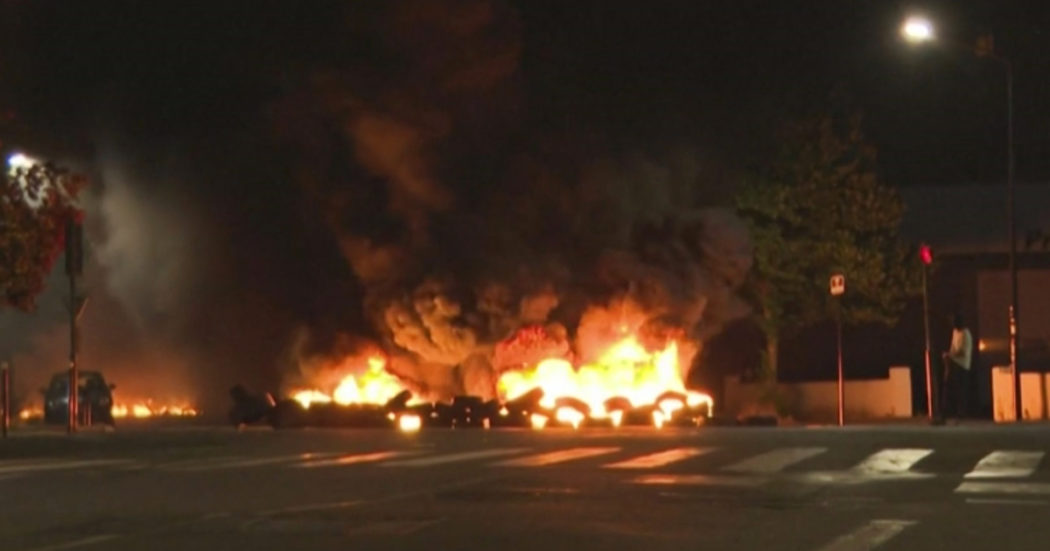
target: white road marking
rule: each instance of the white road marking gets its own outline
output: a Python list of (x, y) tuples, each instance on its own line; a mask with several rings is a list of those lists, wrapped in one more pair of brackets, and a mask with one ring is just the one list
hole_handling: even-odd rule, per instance
[(903, 520), (872, 520), (867, 524), (852, 532), (838, 538), (818, 550), (821, 551), (868, 551), (874, 549), (895, 537), (909, 527), (915, 525), (917, 521)]
[(884, 449), (870, 456), (852, 469), (855, 473), (872, 474), (894, 474), (906, 472), (915, 464), (928, 455), (932, 453), (932, 449), (920, 449), (906, 448), (904, 449)]
[(770, 474), (778, 472), (793, 464), (826, 452), (827, 448), (817, 447), (796, 447), (776, 449), (727, 466), (723, 470), (734, 472), (762, 474)]
[(60, 470), (82, 468), (108, 466), (127, 465), (135, 462), (129, 459), (99, 459), (97, 460), (80, 460), (58, 461), (50, 461), (39, 463), (24, 463), (13, 465), (0, 465), (0, 474), (19, 473), (38, 471)]
[(363, 502), (359, 500), (347, 500), (349, 501), (330, 502), (299, 505), (261, 511), (257, 513), (260, 516), (275, 516), (287, 514), (325, 511), (343, 509), (357, 506)]
[(525, 452), (528, 449), (520, 448), (497, 448), (485, 450), (439, 455), (416, 459), (412, 459), (382, 463), (381, 466), (388, 467), (421, 467), (488, 458), (508, 455)]
[(158, 463), (154, 467), (160, 469), (177, 469), (184, 466), (198, 466), (208, 464), (216, 464), (245, 459), (245, 456), (217, 456), (213, 457), (208, 457), (191, 459), (187, 459)]
[(768, 480), (764, 477), (748, 476), (720, 476), (697, 474), (678, 475), (674, 474), (652, 474), (638, 477), (630, 481), (637, 484), (656, 485), (679, 485), (712, 486), (755, 487), (763, 484)]
[(1045, 452), (1037, 451), (997, 450), (982, 458), (970, 472), (966, 474), (964, 478), (1021, 478), (1030, 476), (1037, 468), (1042, 460)]
[(198, 472), (212, 470), (220, 470), (253, 467), (300, 461), (328, 458), (339, 454), (334, 452), (327, 453), (306, 453), (259, 458), (250, 458), (199, 464), (189, 464), (182, 466), (169, 467), (165, 470), (184, 472)]
[(964, 481), (955, 490), (956, 493), (978, 493), (1032, 495), (1050, 495), (1050, 483), (1020, 482), (1005, 482), (1001, 481), (993, 482), (978, 482)]
[(591, 457), (615, 452), (621, 449), (618, 447), (580, 447), (534, 455), (495, 463), (498, 466), (525, 467), (534, 467), (543, 466)]
[(1045, 506), (1050, 505), (1050, 501), (1043, 500), (1021, 499), (991, 498), (967, 498), (965, 502), (969, 504), (986, 505), (1017, 505), (1040, 506)]
[(415, 452), (393, 451), (385, 451), (370, 453), (344, 455), (334, 458), (308, 461), (294, 465), (294, 467), (301, 468), (309, 468), (328, 467), (343, 466), (361, 463), (376, 462), (408, 454)]
[(117, 535), (96, 535), (63, 543), (30, 549), (26, 551), (57, 551), (76, 548), (100, 543), (121, 537)]
[(667, 450), (637, 457), (623, 461), (612, 463), (605, 465), (606, 468), (627, 469), (646, 469), (660, 467), (672, 463), (680, 461), (709, 452), (712, 448), (682, 447)]

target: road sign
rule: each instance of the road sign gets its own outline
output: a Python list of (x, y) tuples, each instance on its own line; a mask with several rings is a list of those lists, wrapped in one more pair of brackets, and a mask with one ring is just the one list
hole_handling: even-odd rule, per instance
[(831, 276), (829, 284), (830, 290), (830, 294), (833, 296), (839, 296), (845, 293), (845, 278), (843, 274), (835, 274)]
[[(842, 314), (840, 310), (837, 314), (837, 356), (838, 378), (838, 422), (839, 426), (844, 426), (844, 378), (843, 365), (842, 342)], [(845, 291), (845, 274), (837, 273), (830, 276), (829, 286), (830, 294), (835, 297), (842, 296)]]

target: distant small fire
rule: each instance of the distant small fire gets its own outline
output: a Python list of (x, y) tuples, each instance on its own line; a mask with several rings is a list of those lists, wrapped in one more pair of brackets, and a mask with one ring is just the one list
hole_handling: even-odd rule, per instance
[(197, 409), (185, 403), (169, 403), (159, 404), (150, 399), (145, 401), (119, 402), (114, 404), (111, 409), (112, 416), (117, 419), (126, 418), (139, 418), (137, 419), (156, 417), (195, 417), (200, 414)]
[[(161, 417), (178, 417), (182, 418), (195, 417), (200, 414), (198, 409), (184, 402), (169, 402), (163, 403), (148, 399), (135, 401), (115, 402), (111, 407), (111, 413), (114, 419), (141, 419)], [(18, 411), (18, 418), (22, 421), (36, 421), (44, 418), (45, 412), (41, 406), (28, 406)]]
[(23, 408), (18, 414), (18, 418), (23, 421), (28, 421), (43, 418), (44, 413), (42, 408), (38, 406), (30, 406), (32, 407)]

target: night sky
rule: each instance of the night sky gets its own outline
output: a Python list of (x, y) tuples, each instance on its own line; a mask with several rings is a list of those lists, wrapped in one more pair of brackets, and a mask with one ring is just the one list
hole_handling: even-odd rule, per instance
[[(936, 19), (939, 34), (957, 44), (972, 44), (981, 33), (993, 33), (997, 49), (1015, 64), (1019, 180), (1043, 180), (1047, 171), (1050, 62), (1045, 55), (1050, 9), (1038, 1), (901, 2), (812, 0), (803, 2), (752, 1), (696, 2), (543, 1), (513, 2), (508, 14), (521, 41), (520, 71), (523, 118), (530, 127), (592, 133), (628, 148), (655, 139), (701, 143), (731, 156), (747, 155), (764, 121), (790, 113), (825, 108), (834, 90), (867, 116), (866, 128), (880, 151), (886, 176), (898, 185), (1001, 180), (1005, 117), (1004, 79), (999, 65), (939, 47), (915, 48), (901, 43), (896, 30), (904, 14), (921, 11)], [(382, 3), (317, 1), (302, 5), (285, 2), (217, 2), (207, 10), (193, 10), (178, 2), (61, 2), (10, 0), (4, 3), (7, 13), (5, 84), (21, 119), (34, 128), (74, 133), (71, 143), (91, 147), (91, 127), (128, 125), (152, 146), (242, 129), (259, 122), (260, 110), (305, 71), (329, 65), (382, 63), (364, 39), (354, 40), (355, 27)]]
[[(100, 219), (91, 232), (113, 311), (95, 305), (97, 324), (122, 327), (98, 333), (124, 334), (131, 326), (174, 349), (196, 348), (189, 361), (207, 366), (193, 370), (273, 385), (290, 335), (306, 326), (323, 344), (341, 330), (368, 334), (360, 265), (348, 265), (346, 235), (368, 234), (373, 240), (412, 241), (403, 226), (366, 210), (375, 197), (396, 202), (379, 190), (383, 148), (399, 139), (416, 140), (429, 177), (405, 176), (410, 205), (398, 212), (400, 221), (438, 209), (443, 199), (417, 187), (428, 177), (454, 189), (457, 212), (465, 215), (500, 204), (489, 188), (513, 189), (546, 164), (564, 178), (593, 159), (661, 158), (668, 151), (695, 151), (711, 174), (705, 196), (725, 200), (735, 173), (754, 167), (775, 149), (772, 130), (779, 121), (806, 113), (855, 110), (863, 113), (866, 133), (878, 150), (882, 177), (893, 185), (1000, 183), (1005, 177), (1005, 81), (1001, 66), (952, 49), (902, 45), (897, 30), (903, 16), (917, 9), (937, 20), (941, 37), (969, 45), (982, 33), (994, 33), (997, 50), (1014, 62), (1018, 181), (1050, 180), (1050, 6), (1040, 1), (901, 2), (860, 0), (653, 2), (535, 0), (485, 4), (483, 31), (462, 30), (478, 12), (442, 8), (445, 3), (217, 1), (202, 9), (185, 2), (2, 0), (0, 98), (13, 137), (93, 175)], [(339, 147), (340, 116), (376, 112), (393, 113), (419, 131), (405, 136), (387, 128), (371, 157)], [(427, 268), (477, 262), (461, 248), (491, 249), (498, 240), (461, 243), (431, 227), (431, 239), (441, 250)], [(118, 302), (131, 322), (111, 322)], [(29, 326), (42, 331), (50, 325), (38, 319)], [(134, 218), (133, 231), (119, 224)]]

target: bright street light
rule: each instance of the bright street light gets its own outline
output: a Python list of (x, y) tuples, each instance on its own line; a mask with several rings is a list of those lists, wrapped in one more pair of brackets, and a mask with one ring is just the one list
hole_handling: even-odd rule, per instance
[(934, 32), (932, 23), (927, 19), (922, 17), (914, 16), (908, 18), (901, 27), (901, 34), (907, 41), (915, 43), (930, 41), (934, 39)]
[(9, 169), (13, 171), (20, 169), (27, 169), (38, 163), (38, 161), (20, 152), (15, 152), (8, 157), (7, 162)]

